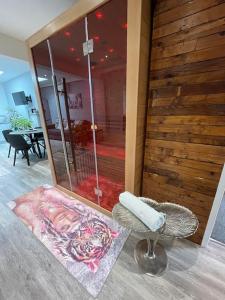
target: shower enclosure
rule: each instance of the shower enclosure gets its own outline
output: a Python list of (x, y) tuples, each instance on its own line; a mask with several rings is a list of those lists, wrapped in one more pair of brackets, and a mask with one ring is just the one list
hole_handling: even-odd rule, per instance
[(99, 205), (108, 210), (112, 210), (113, 206), (118, 200), (118, 196), (125, 188), (125, 139), (126, 117), (126, 74), (127, 52), (127, 0), (112, 0), (79, 20), (72, 23), (32, 48), (32, 52), (47, 131), (56, 178), (57, 184)]

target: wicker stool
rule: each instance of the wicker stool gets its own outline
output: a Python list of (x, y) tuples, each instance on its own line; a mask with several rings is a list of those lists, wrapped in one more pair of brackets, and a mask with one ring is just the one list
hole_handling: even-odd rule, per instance
[(152, 276), (159, 276), (166, 270), (167, 264), (167, 255), (163, 246), (158, 244), (157, 243), (160, 238), (185, 238), (194, 234), (198, 227), (198, 221), (195, 215), (188, 209), (179, 205), (171, 203), (159, 203), (151, 199), (140, 197), (139, 199), (155, 209), (166, 214), (166, 222), (162, 228), (155, 232), (153, 232), (133, 214), (127, 209), (119, 203), (114, 206), (112, 213), (114, 219), (123, 226), (135, 232), (146, 234), (146, 239), (139, 241), (136, 246), (134, 252), (134, 257), (142, 272)]

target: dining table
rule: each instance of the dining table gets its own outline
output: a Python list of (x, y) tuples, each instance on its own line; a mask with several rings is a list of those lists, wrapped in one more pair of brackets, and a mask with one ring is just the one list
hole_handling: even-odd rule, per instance
[(23, 135), (28, 136), (30, 140), (32, 145), (32, 149), (33, 153), (37, 154), (40, 157), (38, 158), (42, 158), (42, 154), (38, 143), (36, 143), (37, 145), (38, 154), (35, 147), (34, 138), (33, 139), (34, 134), (38, 134), (43, 133), (43, 128), (39, 127), (41, 128), (35, 128), (19, 130), (14, 130), (9, 133), (11, 135)]

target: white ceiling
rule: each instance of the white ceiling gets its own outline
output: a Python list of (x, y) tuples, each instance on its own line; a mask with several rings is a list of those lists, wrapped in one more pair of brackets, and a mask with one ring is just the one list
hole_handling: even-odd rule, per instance
[(22, 74), (29, 71), (29, 66), (28, 62), (14, 58), (2, 55), (0, 55), (0, 71), (3, 71), (4, 73), (0, 75), (0, 83), (1, 83), (5, 82)]
[(21, 40), (25, 40), (40, 29), (47, 24), (53, 19), (74, 4), (80, 0), (0, 0), (0, 32), (10, 36)]

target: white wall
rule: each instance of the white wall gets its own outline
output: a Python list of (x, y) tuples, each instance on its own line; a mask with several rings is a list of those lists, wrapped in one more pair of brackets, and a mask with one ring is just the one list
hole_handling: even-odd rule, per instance
[(25, 42), (19, 40), (0, 33), (0, 54), (16, 58), (28, 61), (28, 54)]
[(6, 95), (3, 84), (1, 82), (0, 85), (0, 115), (4, 115), (7, 111), (9, 107), (9, 106)]
[(26, 96), (30, 96), (31, 95), (32, 100), (32, 104), (31, 106), (37, 109), (38, 109), (37, 104), (35, 93), (31, 76), (30, 72), (27, 72), (2, 84), (2, 87), (4, 87), (5, 96), (7, 104), (7, 107), (16, 111), (21, 115), (31, 120), (34, 127), (39, 126), (40, 126), (40, 124), (39, 117), (30, 113), (30, 109), (28, 112), (28, 105), (15, 106), (12, 96), (12, 93), (17, 92), (24, 91), (24, 92)]
[(0, 83), (0, 141), (1, 143), (4, 139), (1, 132), (5, 129), (8, 129), (10, 126), (7, 119), (7, 112), (9, 108), (9, 106), (6, 95), (3, 84)]

